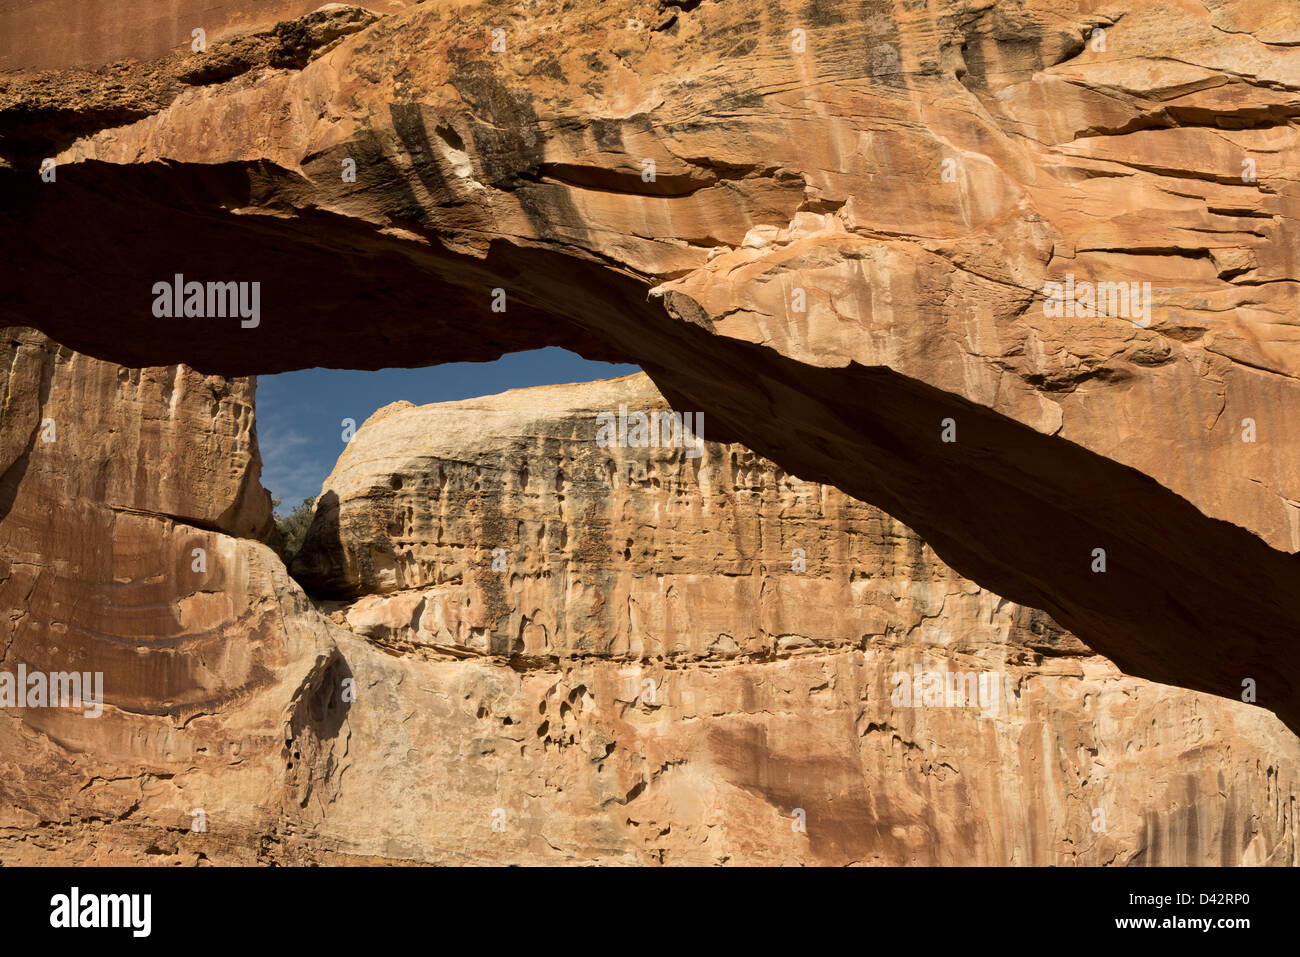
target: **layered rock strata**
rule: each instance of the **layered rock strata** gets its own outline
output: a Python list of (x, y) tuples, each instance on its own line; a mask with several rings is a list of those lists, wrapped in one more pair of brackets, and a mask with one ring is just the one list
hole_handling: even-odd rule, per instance
[[(323, 487), (315, 522), (293, 568), (312, 593), (333, 597), (333, 619), (401, 662), (457, 676), (452, 689), (421, 686), (461, 720), (478, 721), (473, 754), (445, 805), (416, 786), (409, 797), (434, 818), (453, 806), (466, 834), (484, 827), (476, 774), (514, 781), (500, 807), (508, 822), (546, 819), (542, 837), (572, 860), (600, 859), (559, 839), (577, 828), (644, 838), (633, 859), (670, 862), (1013, 863), (1292, 862), (1286, 797), (1274, 800), (1274, 777), (1290, 781), (1294, 739), (1261, 710), (1126, 677), (1041, 613), (1005, 601), (955, 574), (898, 521), (834, 489), (800, 481), (742, 447), (711, 442), (660, 416), (669, 408), (644, 375), (603, 382), (519, 390), (485, 398), (421, 407), (399, 402), (379, 411), (358, 430)], [(1243, 733), (1278, 748), (1277, 758), (1229, 774), (1238, 783), (1218, 785), (1228, 741)], [(1263, 835), (1246, 822), (1271, 802), (1279, 829)], [(489, 701), (471, 689), (467, 670), (495, 688)], [(935, 682), (963, 681), (960, 697), (938, 694)], [(406, 723), (420, 721), (420, 708), (394, 700)], [(455, 740), (441, 745), (444, 760), (455, 761)], [(399, 777), (391, 799), (409, 792)], [(707, 437), (707, 419), (689, 422)]]
[[(38, 325), (75, 349), (134, 366), (182, 362), (225, 376), (312, 366), (370, 367), (482, 358), (547, 344), (640, 363), (681, 410), (705, 410), (717, 439), (738, 440), (804, 479), (831, 484), (906, 521), (954, 568), (1001, 595), (1046, 611), (1130, 673), (1235, 698), (1253, 681), (1260, 702), (1300, 728), (1296, 595), (1300, 585), (1300, 450), (1297, 446), (1297, 122), (1300, 109), (1300, 11), (1246, 0), (997, 0), (749, 5), (730, 2), (389, 3), (321, 11), (271, 2), (179, 7), (175, 22), (141, 24), (142, 37), (111, 29), (56, 55), (54, 43), (23, 44), (37, 28), (14, 1), (0, 9), (20, 29), (0, 45), (0, 142), (5, 254), (17, 265), (0, 286), (0, 318)], [(151, 288), (177, 274), (199, 281), (262, 282), (263, 314), (255, 329), (221, 318), (156, 319)], [(189, 43), (198, 19), (211, 20), (213, 44), (198, 52)], [(108, 3), (94, 16), (130, 23), (131, 5)], [(36, 175), (47, 157), (58, 179)]]
[[(265, 543), (267, 496), (258, 486), (252, 381), (205, 376), (183, 367), (128, 370), (74, 353), (27, 329), (3, 331), (0, 439), (0, 672), (100, 670), (103, 713), (68, 707), (0, 707), (0, 861), (11, 863), (1294, 863), (1295, 738), (1264, 710), (1125, 677), (1039, 613), (1013, 605), (958, 577), (900, 524), (834, 490), (795, 480), (740, 447), (641, 448), (595, 445), (593, 412), (660, 408), (644, 378), (523, 392), (439, 408), (388, 407), (360, 429), (323, 493), (316, 531), (298, 566), (313, 589), (350, 597), (312, 602)], [(951, 707), (894, 706), (894, 671), (995, 673), (999, 697)]]
[[(8, 863), (96, 863), (254, 862), (280, 826), (293, 791), (282, 757), (287, 727), (299, 722), (322, 671), (336, 653), (328, 632), (264, 539), (273, 535), (269, 494), (259, 485), (260, 464), (253, 425), (254, 381), (202, 375), (184, 367), (128, 369), (79, 355), (26, 328), (0, 331), (0, 595), (0, 683), (23, 674), (44, 676), (47, 692), (0, 700), (0, 859)], [(57, 701), (47, 686), (74, 673), (84, 679), (75, 689), (66, 678)]]

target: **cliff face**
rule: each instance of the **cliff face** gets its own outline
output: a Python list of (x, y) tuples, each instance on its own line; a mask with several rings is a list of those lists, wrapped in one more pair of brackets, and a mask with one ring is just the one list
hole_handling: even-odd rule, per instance
[[(0, 106), (5, 251), (16, 267), (0, 289), (0, 319), (37, 326), (77, 350), (136, 367), (180, 362), (234, 376), (318, 365), (368, 368), (487, 357), (547, 344), (640, 363), (680, 411), (705, 411), (714, 439), (739, 441), (799, 477), (832, 485), (905, 521), (951, 566), (993, 592), (1046, 611), (1129, 673), (1235, 698), (1253, 681), (1261, 704), (1300, 727), (1296, 593), (1300, 588), (1300, 449), (1290, 424), (1297, 416), (1297, 117), (1300, 113), (1300, 15), (1294, 5), (1194, 0), (1104, 4), (1056, 0), (661, 5), (657, 2), (429, 3), (312, 12), (284, 2), (204, 6), (216, 25), (203, 52), (188, 47), (195, 7), (141, 39), (110, 32), (63, 55), (5, 40)], [(179, 273), (193, 281), (262, 282), (262, 311), (252, 327), (224, 318), (157, 319), (150, 289)], [(44, 157), (57, 161), (54, 183), (35, 175)]]
[(660, 419), (672, 412), (647, 377), (639, 375), (609, 381), (518, 390), (484, 398), (420, 407), (401, 402), (376, 412), (349, 444), (323, 487), (315, 519), (292, 572), (314, 595), (350, 601), (345, 619), (353, 629), (397, 650), (428, 656), (491, 655), (540, 663), (587, 658), (670, 662), (766, 660), (819, 649), (862, 650), (869, 642), (950, 646), (963, 632), (978, 629), (978, 645), (1003, 645), (1014, 631), (1025, 654), (1032, 645), (1048, 655), (1088, 654), (1087, 648), (1041, 613), (1007, 603), (954, 574), (903, 524), (833, 488), (800, 481), (743, 447), (707, 441), (707, 419)]
[[(5, 329), (0, 335), (0, 408), (0, 641), (5, 675), (80, 675), (75, 700), (55, 700), (51, 692), (0, 701), (0, 858), (11, 863), (154, 863), (255, 860), (261, 835), (273, 835), (285, 790), (284, 727), (306, 706), (295, 697), (334, 651), (327, 633), (273, 551), (258, 540), (272, 532), (269, 495), (258, 483), (260, 467), (253, 427), (254, 381), (202, 375), (183, 367), (127, 369), (71, 352), (30, 329)], [(199, 817), (212, 821), (216, 845), (181, 843)]]
[[(1293, 814), (1300, 743), (1267, 710), (1125, 676), (1041, 613), (1015, 605), (960, 577), (900, 523), (836, 490), (798, 480), (745, 449), (709, 441), (658, 448), (618, 444), (617, 420), (667, 408), (646, 377), (519, 391), (462, 403), (384, 408), (358, 431), (324, 488), (315, 525), (295, 568), (320, 601), (311, 601), (264, 543), (266, 494), (258, 487), (252, 381), (205, 376), (183, 367), (129, 370), (71, 352), (28, 330), (5, 330), (0, 531), (0, 671), (102, 671), (102, 716), (71, 708), (0, 708), (0, 859), (7, 863), (499, 862), (756, 863), (1297, 863)], [(596, 442), (603, 412), (614, 413), (613, 444)], [(962, 698), (932, 684), (960, 672)]]
[[(313, 0), (175, 0), (163, 6), (146, 2), (121, 2), (86, 5), (73, 0), (46, 0), (40, 4), (9, 2), (0, 5), (0, 70), (87, 70), (126, 59), (148, 61), (162, 58), (192, 44), (192, 30), (201, 29), (214, 43), (233, 42), (271, 32), (278, 23), (298, 20), (323, 7), (338, 8), (341, 4), (320, 4)], [(406, 0), (377, 0), (367, 6), (379, 13), (394, 12), (412, 4)]]
[[(497, 794), (509, 822), (510, 855), (535, 852), (536, 831), (567, 860), (623, 858), (663, 862), (1016, 863), (1290, 862), (1295, 852), (1287, 803), (1295, 741), (1279, 722), (1247, 706), (1128, 678), (1040, 612), (1012, 604), (958, 576), (900, 522), (831, 488), (801, 481), (741, 447), (707, 441), (707, 420), (663, 424), (666, 403), (644, 375), (602, 382), (519, 390), (485, 398), (420, 407), (400, 402), (377, 412), (355, 435), (328, 480), (294, 573), (315, 593), (342, 596), (331, 617), (409, 667), (425, 661), (439, 679), (422, 690), (444, 701), (436, 737), (445, 761), (463, 753), (451, 728), (471, 726), (474, 744), (447, 801), (424, 796), (449, 784), (422, 766), (419, 788), (398, 777), (384, 793), (448, 824), (467, 857), (481, 855), (485, 792)], [(1235, 753), (1241, 735), (1279, 756), (1262, 763)], [(930, 693), (958, 674), (964, 682), (961, 699)], [(399, 737), (425, 755), (410, 728)], [(1247, 822), (1262, 811), (1272, 829)]]

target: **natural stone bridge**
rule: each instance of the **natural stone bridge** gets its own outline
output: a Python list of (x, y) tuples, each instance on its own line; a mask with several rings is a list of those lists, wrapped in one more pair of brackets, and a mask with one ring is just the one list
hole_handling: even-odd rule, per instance
[[(830, 485), (905, 522), (955, 571), (1014, 603), (1042, 610), (1129, 675), (1256, 703), (1300, 729), (1300, 503), (1297, 117), (1300, 113), (1300, 12), (1238, 0), (1097, 4), (1080, 0), (661, 4), (656, 1), (454, 5), (433, 1), (311, 11), (312, 4), (182, 4), (179, 17), (125, 34), (94, 25), (125, 19), (126, 1), (96, 7), (77, 43), (21, 45), (9, 30), (0, 61), (0, 217), (7, 268), (0, 291), (0, 324), (36, 327), (72, 351), (135, 369), (181, 364), (222, 379), (308, 367), (367, 368), (485, 359), (549, 344), (641, 366), (676, 409), (703, 411), (710, 441), (741, 443), (799, 479)], [(153, 286), (178, 274), (200, 282), (260, 282), (260, 318), (155, 318)], [(1053, 307), (1050, 283), (1151, 283), (1141, 317)], [(240, 487), (225, 499), (166, 514), (250, 535), (266, 520)], [(19, 430), (0, 512), (8, 512), (37, 433)], [(251, 426), (217, 391), (228, 439)], [(0, 7), (10, 28), (32, 27), (18, 3)]]
[[(641, 364), (677, 406), (706, 411), (715, 438), (741, 441), (801, 477), (830, 483), (903, 519), (956, 568), (1001, 594), (1045, 610), (1133, 674), (1240, 698), (1244, 679), (1257, 681), (1259, 701), (1296, 727), (1300, 509), (1297, 398), (1296, 119), (1300, 106), (1300, 17), (1282, 10), (1260, 20), (1243, 1), (1121, 6), (1111, 15), (1078, 0), (772, 5), (702, 2), (689, 10), (626, 1), (588, 6), (419, 3), (378, 19), (345, 9), (308, 15), (301, 29), (213, 36), (205, 53), (192, 52), (178, 32), (161, 62), (114, 70), (110, 47), (69, 62), (61, 51), (8, 49), (8, 65), (62, 68), (8, 77), (3, 96), (7, 256), (4, 320), (37, 326), (76, 350), (136, 367), (178, 362), (231, 376), (321, 365), (360, 368), (486, 358), (546, 344)], [(261, 281), (263, 322), (255, 330), (216, 320), (157, 321), (150, 310), (152, 284), (180, 272), (202, 280)], [(1159, 286), (1147, 329), (1121, 317), (1046, 317), (1039, 292), (1065, 275)], [(317, 36), (322, 44), (279, 69), (288, 36)], [(205, 58), (236, 62), (217, 79), (192, 72)], [(42, 156), (58, 161), (56, 184), (34, 175)], [(1106, 573), (1091, 572), (1095, 548), (1106, 550)], [(506, 290), (506, 312), (490, 311), (495, 288)], [(504, 52), (492, 52), (493, 29), (504, 29)], [(950, 417), (958, 440), (940, 441)]]

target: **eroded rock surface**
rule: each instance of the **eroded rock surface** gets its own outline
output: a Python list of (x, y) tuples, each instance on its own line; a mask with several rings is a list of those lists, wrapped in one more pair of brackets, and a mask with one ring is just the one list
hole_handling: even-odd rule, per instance
[[(836, 490), (796, 479), (742, 447), (694, 440), (671, 422), (658, 447), (637, 447), (637, 415), (668, 410), (646, 376), (525, 390), (450, 404), (387, 406), (362, 425), (324, 485), (315, 524), (293, 568), (314, 593), (339, 597), (332, 618), (391, 656), (368, 685), (401, 720), (371, 733), (420, 759), (380, 790), (424, 822), (447, 824), (445, 859), (472, 860), (503, 853), (531, 860), (812, 863), (1292, 863), (1295, 855), (1288, 804), (1297, 743), (1275, 718), (1258, 709), (1127, 677), (1041, 613), (1012, 604), (960, 577), (902, 524)], [(999, 692), (959, 706), (912, 706), (894, 697), (917, 670), (994, 681)], [(409, 847), (419, 846), (419, 825), (390, 819), (358, 788), (338, 801)], [(1242, 738), (1274, 755), (1263, 762), (1236, 753)], [(621, 414), (633, 444), (621, 446), (607, 424)], [(355, 724), (349, 776), (366, 763)]]
[[(250, 863), (266, 856), (261, 843), (292, 823), (293, 791), (285, 772), (286, 726), (312, 724), (300, 691), (309, 703), (323, 666), (336, 653), (328, 630), (272, 549), (258, 540), (272, 533), (269, 495), (259, 484), (260, 463), (253, 428), (254, 381), (203, 375), (183, 367), (127, 369), (74, 353), (29, 329), (4, 329), (0, 339), (0, 601), (0, 671), (97, 675), (81, 685), (82, 706), (27, 697), (28, 707), (9, 699), (0, 712), (0, 858), (7, 863), (191, 863), (201, 860)], [(212, 823), (208, 833), (190, 830), (199, 820)]]
[[(250, 381), (201, 375), (183, 367), (128, 370), (76, 354), (27, 329), (4, 330), (0, 490), (0, 669), (102, 670), (103, 715), (67, 708), (0, 708), (0, 861), (7, 863), (1113, 863), (1296, 863), (1293, 811), (1298, 740), (1265, 710), (1126, 677), (1040, 613), (1014, 605), (955, 575), (906, 527), (840, 492), (797, 480), (743, 449), (708, 443), (694, 459), (684, 450), (595, 445), (594, 413), (663, 407), (645, 378), (525, 391), (442, 407), (389, 406), (360, 429), (328, 484), (313, 542), (298, 564), (313, 587), (352, 597), (313, 604), (263, 543), (266, 495), (258, 486)], [(894, 707), (894, 672), (912, 669), (995, 674), (1000, 697), (952, 707)], [(505, 548), (506, 571), (492, 569), (492, 548)], [(805, 549), (806, 571), (795, 571), (793, 547)]]
[[(80, 351), (136, 366), (181, 362), (225, 376), (318, 365), (372, 368), (486, 357), (547, 344), (639, 362), (680, 410), (705, 410), (716, 439), (738, 440), (804, 479), (831, 484), (904, 520), (953, 567), (998, 594), (1046, 611), (1130, 673), (1238, 699), (1250, 680), (1263, 704), (1300, 728), (1296, 594), (1300, 586), (1300, 449), (1297, 445), (1297, 117), (1300, 113), (1300, 7), (1240, 0), (1055, 0), (666, 5), (654, 1), (430, 3), (330, 15), (369, 26), (288, 58), (268, 39), (187, 54), (188, 23), (178, 23), (172, 49), (111, 33), (70, 59), (6, 57), (16, 66), (65, 70), (59, 77), (18, 71), (0, 81), (6, 253), (17, 264), (0, 289), (0, 316), (39, 326)], [(200, 281), (262, 281), (263, 320), (253, 329), (222, 319), (155, 319), (151, 287), (179, 273)], [(1150, 284), (1150, 293), (1101, 315), (1048, 313), (1044, 291), (1072, 282)], [(305, 8), (257, 3), (234, 18), (260, 36), (297, 37), (259, 21), (301, 22)], [(204, 83), (159, 85), (180, 64)], [(42, 158), (57, 159), (57, 182), (36, 176)], [(1092, 572), (1097, 548), (1106, 551), (1107, 573)]]

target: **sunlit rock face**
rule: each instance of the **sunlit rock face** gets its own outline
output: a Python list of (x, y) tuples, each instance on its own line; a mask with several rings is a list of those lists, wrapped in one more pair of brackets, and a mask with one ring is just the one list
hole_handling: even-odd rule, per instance
[(630, 661), (764, 659), (811, 648), (862, 648), (869, 640), (927, 636), (930, 644), (949, 646), (960, 629), (944, 616), (970, 601), (969, 621), (998, 622), (1003, 635), (1017, 626), (1055, 654), (1087, 650), (1046, 617), (988, 595), (944, 566), (914, 533), (882, 512), (828, 487), (801, 481), (742, 447), (709, 442), (706, 416), (674, 414), (645, 375), (592, 383), (517, 390), (478, 399), (416, 407), (402, 401), (380, 410), (354, 435), (322, 489), (314, 524), (292, 570), (314, 595), (355, 599), (345, 616), (354, 629), (395, 647), (428, 655), (490, 655), (545, 660), (594, 656)]
[[(272, 31), (279, 22), (298, 20), (324, 8), (344, 8), (344, 4), (321, 4), (314, 0), (174, 0), (164, 5), (145, 2), (80, 3), (75, 0), (48, 0), (42, 3), (4, 2), (0, 7), (0, 70), (35, 69), (39, 70), (90, 69), (127, 60), (147, 61), (173, 54), (194, 52), (196, 30), (202, 31), (204, 41), (219, 45)], [(376, 0), (368, 5), (372, 15), (394, 12), (411, 4), (406, 0)]]
[(1298, 740), (1265, 710), (1125, 676), (1043, 615), (1001, 599), (948, 570), (905, 526), (833, 489), (796, 480), (741, 447), (685, 440), (655, 447), (618, 443), (621, 406), (637, 439), (636, 415), (667, 407), (645, 377), (523, 391), (439, 407), (388, 406), (361, 427), (325, 488), (312, 538), (297, 565), (322, 604), (311, 601), (267, 545), (252, 419), (253, 383), (202, 375), (184, 367), (125, 369), (72, 352), (27, 329), (4, 330), (0, 492), (0, 671), (98, 672), (102, 695), (83, 707), (0, 707), (0, 861), (11, 863), (1296, 863), (1292, 818)]
[(405, 775), (375, 785), (416, 819), (391, 819), (363, 789), (350, 792), (365, 826), (415, 849), (422, 826), (444, 827), (458, 835), (444, 859), (473, 860), (505, 853), (535, 860), (695, 863), (1290, 863), (1295, 859), (1289, 814), (1269, 797), (1292, 787), (1297, 740), (1273, 717), (1257, 708), (1126, 677), (1041, 613), (1012, 604), (956, 575), (906, 526), (834, 489), (801, 481), (739, 446), (709, 442), (707, 416), (689, 431), (657, 417), (669, 407), (644, 375), (602, 382), (518, 390), (485, 398), (419, 407), (400, 402), (379, 411), (357, 431), (322, 490), (316, 521), (293, 569), (313, 593), (334, 595), (331, 618), (388, 655), (367, 682), (383, 699), (373, 732), (384, 748), (422, 756)]
[[(5, 855), (100, 859), (688, 860), (969, 858), (1007, 860), (1292, 860), (1290, 739), (1241, 701), (1244, 694), (1300, 729), (1300, 451), (1295, 434), (1300, 7), (1233, 0), (745, 4), (388, 2), (320, 10), (286, 1), (76, 4), (0, 0), (0, 323), (38, 327), (68, 349), (11, 333), (0, 451), (0, 612), (10, 661), (48, 668), (103, 662), (105, 716), (6, 711)], [(633, 472), (604, 480), (613, 505), (587, 522), (539, 489), (563, 469), (542, 458), (529, 476), (483, 467), (516, 523), (497, 522), (459, 464), (478, 440), (409, 454), (447, 461), (449, 516), (389, 511), (393, 476), (442, 490), (429, 471), (394, 461), (322, 498), (320, 538), (297, 566), (313, 591), (348, 603), (323, 618), (269, 550), (266, 496), (257, 487), (248, 375), (320, 365), (363, 369), (484, 358), (544, 344), (639, 363), (678, 411), (705, 414), (705, 436), (754, 451), (654, 464), (662, 485), (700, 498), (694, 514)], [(971, 798), (972, 766), (937, 754), (960, 710), (892, 707), (893, 671), (950, 657), (973, 632), (938, 627), (950, 615), (989, 621), (970, 671), (1038, 667), (960, 747), (1022, 788)], [(180, 274), (199, 282), (261, 283), (260, 318), (156, 314), (154, 288)], [(925, 780), (891, 796), (855, 762), (866, 742), (886, 740)], [(778, 726), (796, 697), (875, 730), (845, 737), (828, 720), (784, 738)], [(706, 588), (685, 544), (725, 529), (717, 567), (751, 569)], [(844, 522), (845, 544), (821, 551), (772, 517)], [(1095, 660), (1050, 621), (1133, 677), (1049, 675)], [(844, 655), (855, 678), (770, 678)], [(633, 690), (669, 669), (653, 709)], [(616, 713), (654, 728), (640, 737), (610, 723)]]
[(273, 534), (269, 495), (259, 484), (260, 463), (253, 426), (254, 381), (202, 375), (182, 366), (129, 369), (77, 354), (26, 328), (0, 329), (0, 586), (0, 674), (87, 675), (76, 697), (7, 699), (0, 684), (0, 859), (7, 863), (101, 863), (252, 862), (267, 855), (261, 843), (290, 821), (297, 796), (311, 791), (310, 781), (287, 769), (285, 755), (313, 733), (312, 707), (335, 653), (329, 630), (263, 539)]
[[(716, 438), (740, 441), (793, 475), (834, 486), (905, 521), (952, 567), (998, 594), (1043, 610), (1131, 673), (1237, 699), (1252, 681), (1260, 703), (1300, 728), (1295, 594), (1300, 587), (1300, 450), (1297, 446), (1297, 137), (1300, 7), (1237, 0), (1177, 0), (1105, 6), (1086, 0), (777, 3), (541, 2), (518, 6), (435, 1), (313, 11), (287, 2), (179, 5), (171, 22), (119, 2), (100, 4), (66, 49), (24, 43), (33, 30), (30, 4), (0, 3), (12, 31), (0, 44), (0, 172), (9, 200), (0, 214), (10, 260), (0, 312), (89, 354), (138, 367), (180, 362), (234, 376), (318, 365), (359, 368), (481, 358), (548, 344), (640, 363), (679, 410), (704, 410)], [(200, 281), (262, 282), (261, 322), (155, 318), (150, 289), (179, 273)], [(100, 19), (139, 24), (131, 33), (93, 29)], [(199, 19), (212, 20), (203, 49), (190, 39)], [(35, 175), (48, 158), (57, 180)]]

